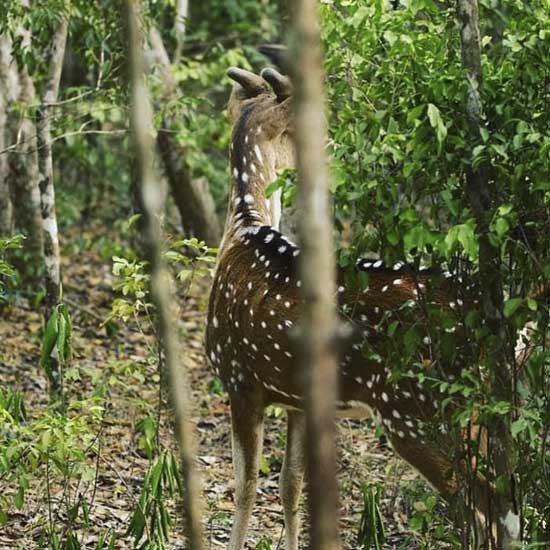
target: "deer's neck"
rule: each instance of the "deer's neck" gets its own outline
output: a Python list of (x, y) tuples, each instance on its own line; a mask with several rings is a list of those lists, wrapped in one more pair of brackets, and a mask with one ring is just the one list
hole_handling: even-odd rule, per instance
[(239, 235), (241, 231), (252, 225), (270, 225), (278, 229), (281, 215), (281, 195), (280, 191), (273, 193), (270, 198), (266, 198), (266, 188), (276, 177), (274, 153), (262, 138), (262, 129), (260, 125), (247, 133), (237, 125), (234, 131), (230, 154), (231, 182), (232, 180), (230, 200), (224, 235), (224, 245)]

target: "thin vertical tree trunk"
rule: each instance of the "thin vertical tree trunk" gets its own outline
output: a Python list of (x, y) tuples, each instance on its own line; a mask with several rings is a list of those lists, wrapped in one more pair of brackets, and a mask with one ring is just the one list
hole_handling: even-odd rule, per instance
[(335, 265), (325, 149), (326, 132), (324, 111), (323, 72), (317, 0), (297, 0), (294, 6), (293, 20), (294, 62), (295, 103), (296, 117), (295, 125), (297, 162), (300, 180), (300, 208), (302, 213), (298, 228), (301, 245), (300, 275), (302, 282), (302, 294), (305, 301), (301, 326), (300, 342), (302, 370), (309, 373), (308, 380), (306, 411), (308, 443), (308, 463), (310, 478), (311, 550), (335, 550), (341, 547), (338, 535), (338, 497), (337, 493), (334, 409), (337, 396), (337, 357), (335, 339), (337, 320), (335, 310)]
[[(68, 24), (70, 0), (65, 0), (62, 13), (57, 27), (54, 32), (51, 46), (48, 57), (48, 75), (43, 87), (40, 106), (37, 113), (36, 134), (36, 142), (38, 154), (39, 184), (44, 250), (44, 278), (46, 294), (44, 301), (44, 317), (46, 324), (60, 298), (60, 260), (57, 219), (55, 205), (55, 195), (52, 152), (51, 123), (51, 114), (54, 104), (57, 100), (68, 30)], [(62, 374), (57, 357), (53, 357), (48, 373), (50, 382), (50, 394), (52, 400), (58, 400), (62, 386)]]
[(143, 56), (143, 45), (138, 19), (139, 7), (138, 0), (127, 0), (127, 8), (131, 89), (131, 124), (135, 157), (135, 163), (144, 213), (146, 247), (151, 267), (151, 291), (156, 307), (161, 341), (169, 374), (176, 419), (176, 435), (179, 443), (185, 489), (184, 502), (187, 521), (187, 531), (190, 550), (201, 550), (203, 546), (203, 533), (201, 517), (203, 507), (194, 451), (195, 445), (190, 419), (190, 405), (189, 384), (185, 370), (178, 360), (181, 356), (174, 327), (176, 323), (171, 311), (171, 305), (175, 299), (171, 294), (172, 282), (163, 261), (161, 248), (162, 234), (159, 219), (164, 204), (160, 183), (154, 168), (155, 143), (151, 133), (153, 126), (152, 110), (145, 79)]
[(177, 63), (181, 57), (186, 31), (186, 27), (189, 8), (189, 0), (176, 0), (176, 15), (174, 29), (177, 43), (172, 62)]
[[(39, 172), (39, 184), (44, 244), (45, 266), (45, 285), (46, 289), (45, 304), (45, 317), (48, 319), (60, 296), (60, 261), (57, 220), (55, 206), (55, 196), (52, 151), (51, 124), (51, 114), (53, 105), (57, 100), (68, 30), (70, 0), (65, 0), (63, 8), (64, 12), (61, 16), (57, 27), (54, 33), (48, 60), (48, 76), (44, 84), (41, 102), (37, 115), (37, 141)], [(52, 373), (54, 377), (52, 381), (54, 388), (60, 382), (54, 378), (59, 373)]]
[[(493, 201), (496, 191), (489, 175), (488, 165), (482, 164), (475, 168), (470, 166), (467, 173), (467, 190), (469, 202), (478, 227), (480, 248), (479, 258), (483, 315), (490, 333), (485, 353), (491, 364), (491, 394), (494, 399), (512, 403), (512, 385), (513, 349), (503, 314), (503, 287), (499, 250), (489, 241), (489, 225), (493, 211)], [(462, 46), (462, 61), (468, 81), (468, 95), (466, 108), (473, 144), (479, 142), (481, 125), (483, 121), (483, 107), (480, 93), (482, 85), (482, 68), (478, 5), (477, 0), (458, 0), (458, 13), (460, 25)], [(491, 460), (495, 478), (500, 481), (499, 486), (503, 487), (503, 482), (509, 482), (505, 494), (497, 493), (492, 507), (494, 517), (489, 519), (488, 525), (497, 525), (497, 540), (488, 533), (493, 548), (508, 548), (508, 534), (506, 530), (507, 513), (513, 508), (514, 499), (512, 477), (514, 472), (513, 459), (513, 443), (509, 427), (510, 416), (506, 415), (494, 419), (490, 427), (491, 441)]]
[[(5, 150), (8, 140), (9, 133), (8, 126), (8, 108), (10, 101), (10, 94), (8, 76), (10, 72), (11, 50), (11, 42), (5, 34), (0, 37), (0, 151)], [(10, 194), (8, 174), (8, 155), (5, 153), (0, 153), (0, 237), (11, 235), (13, 228), (13, 208)]]

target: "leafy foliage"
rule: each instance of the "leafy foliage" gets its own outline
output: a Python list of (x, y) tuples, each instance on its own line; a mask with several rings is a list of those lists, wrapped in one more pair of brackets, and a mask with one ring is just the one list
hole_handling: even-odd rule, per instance
[(384, 523), (380, 509), (380, 495), (382, 487), (375, 485), (362, 485), (361, 490), (363, 497), (363, 509), (360, 522), (357, 540), (358, 548), (363, 549), (368, 549), (381, 550), (385, 541)]
[[(391, 8), (379, 1), (349, 2), (336, 0), (322, 5), (326, 63), (335, 211), (342, 266), (354, 266), (357, 258), (376, 252), (390, 265), (400, 260), (417, 265), (447, 265), (460, 281), (475, 282), (479, 263), (479, 230), (471, 211), (465, 185), (468, 171), (485, 164), (493, 190), (491, 209), (486, 212), (490, 243), (497, 248), (506, 297), (502, 314), (508, 321), (506, 345), (513, 347), (516, 331), (531, 321), (539, 328), (529, 335), (529, 345), (537, 350), (522, 368), (513, 366), (516, 394), (510, 401), (500, 401), (487, 394), (485, 381), (492, 375), (491, 358), (482, 354), (491, 337), (477, 307), (465, 312), (464, 320), (472, 355), (460, 379), (450, 382), (424, 364), (414, 366), (420, 383), (440, 388), (442, 414), (452, 403), (455, 413), (446, 429), (455, 430), (475, 414), (487, 426), (497, 417), (507, 417), (523, 459), (518, 465), (527, 516), (535, 500), (539, 522), (550, 494), (536, 486), (532, 471), (540, 474), (549, 457), (544, 444), (548, 436), (538, 419), (547, 416), (550, 358), (544, 344), (548, 326), (547, 307), (537, 290), (550, 276), (548, 229), (550, 198), (550, 147), (547, 67), (550, 60), (550, 18), (547, 0), (530, 3), (507, 3), (503, 11), (493, 3), (482, 3), (481, 12), (484, 84), (481, 90), (485, 122), (479, 139), (472, 137), (466, 111), (467, 81), (462, 67), (459, 29), (453, 6), (422, 0), (397, 3)], [(388, 355), (393, 366), (393, 377), (402, 376), (406, 365), (415, 365), (414, 354), (422, 340), (414, 326), (404, 331), (388, 318)], [(452, 329), (442, 312), (430, 306), (425, 313), (437, 357), (451, 363), (458, 342), (443, 329)], [(530, 532), (531, 542), (541, 542), (542, 522)], [(530, 382), (531, 363), (537, 379), (536, 385)], [(480, 467), (489, 475), (486, 463)]]
[(150, 468), (144, 481), (141, 495), (128, 527), (128, 533), (135, 539), (135, 547), (141, 550), (156, 550), (163, 549), (168, 541), (172, 521), (166, 505), (167, 497), (173, 497), (177, 495), (181, 495), (182, 489), (179, 471), (174, 453), (162, 452)]
[(9, 297), (8, 291), (11, 286), (15, 286), (17, 277), (17, 272), (8, 258), (9, 251), (20, 249), (22, 245), (21, 244), (24, 237), (21, 235), (16, 235), (12, 237), (0, 237), (0, 305), (7, 302)]

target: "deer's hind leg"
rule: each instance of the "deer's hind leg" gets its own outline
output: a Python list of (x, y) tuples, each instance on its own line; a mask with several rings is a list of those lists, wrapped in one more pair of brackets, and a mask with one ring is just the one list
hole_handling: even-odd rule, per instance
[(264, 404), (261, 390), (230, 394), (232, 429), (232, 446), (233, 464), (236, 485), (235, 490), (235, 513), (228, 550), (242, 550), (246, 537), (250, 518), (256, 498), (256, 493), (263, 442), (264, 420)]
[(285, 455), (280, 478), (280, 493), (284, 510), (285, 524), (285, 534), (286, 550), (298, 550), (299, 531), (300, 527), (299, 506), (302, 490), (305, 467), (305, 426), (305, 414), (298, 411), (288, 411), (288, 425)]

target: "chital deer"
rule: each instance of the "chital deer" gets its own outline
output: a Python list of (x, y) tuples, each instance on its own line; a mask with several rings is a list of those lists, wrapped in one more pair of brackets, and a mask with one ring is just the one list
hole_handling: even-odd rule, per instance
[[(265, 188), (276, 178), (277, 171), (294, 166), (290, 118), (290, 85), (288, 79), (273, 69), (265, 69), (260, 76), (238, 69), (230, 69), (228, 74), (235, 84), (229, 104), (229, 112), (233, 128), (230, 157), (232, 185), (226, 224), (210, 298), (206, 339), (208, 360), (228, 391), (231, 405), (233, 458), (236, 480), (236, 512), (229, 545), (230, 550), (242, 550), (255, 498), (263, 436), (264, 410), (269, 404), (278, 404), (288, 410), (288, 437), (280, 484), (286, 526), (285, 537), (287, 550), (297, 550), (299, 527), (298, 507), (304, 474), (304, 455), (305, 425), (303, 413), (303, 377), (298, 369), (289, 332), (299, 319), (300, 303), (296, 259), (300, 250), (277, 230), (281, 207), (265, 195)], [(340, 408), (341, 416), (378, 415), (394, 450), (413, 466), (448, 499), (461, 494), (453, 462), (452, 441), (433, 423), (440, 395), (419, 383), (413, 369), (396, 378), (385, 362), (386, 318), (390, 312), (409, 320), (428, 303), (440, 304), (453, 321), (452, 326), (444, 325), (435, 336), (420, 326), (426, 373), (437, 367), (429, 362), (432, 340), (460, 330), (461, 309), (468, 306), (465, 288), (431, 271), (415, 271), (404, 265), (384, 266), (381, 261), (362, 261), (356, 270), (368, 274), (368, 286), (345, 282), (342, 273), (338, 293), (340, 312), (355, 327), (357, 336), (340, 363)], [(486, 515), (492, 487), (479, 476), (469, 502), (482, 516)], [(512, 539), (518, 536), (517, 516), (510, 510), (500, 511), (499, 520), (505, 522)], [(460, 362), (456, 361), (444, 375), (451, 378), (460, 374)]]

